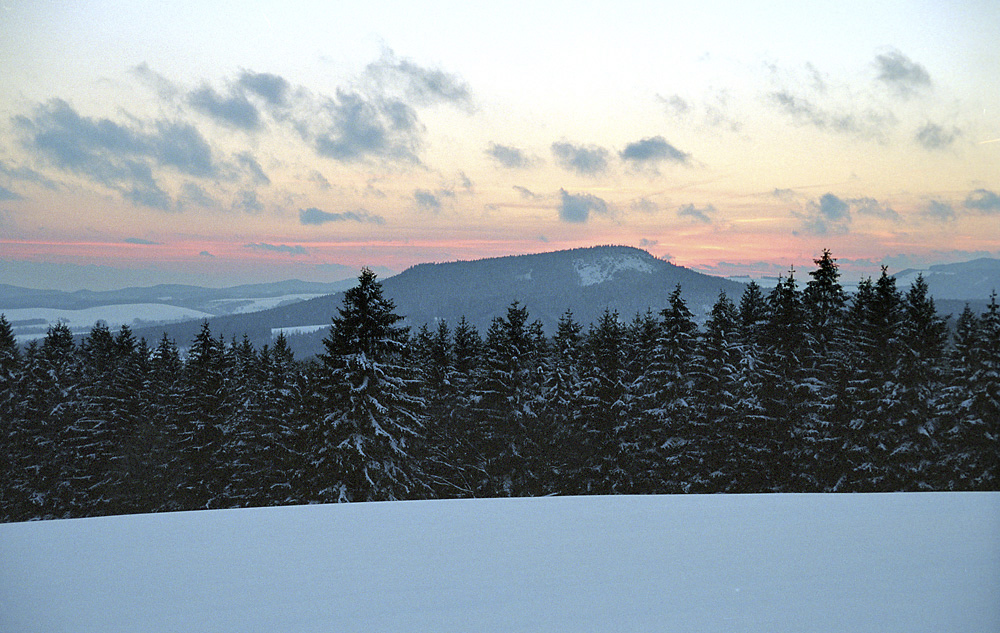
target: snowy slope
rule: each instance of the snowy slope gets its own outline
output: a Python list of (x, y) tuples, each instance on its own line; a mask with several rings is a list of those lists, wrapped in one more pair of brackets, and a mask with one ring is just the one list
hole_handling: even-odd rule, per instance
[(618, 254), (586, 258), (578, 258), (573, 260), (573, 268), (579, 276), (581, 286), (588, 286), (613, 280), (616, 274), (625, 271), (634, 271), (646, 273), (653, 273), (653, 268), (648, 257), (644, 258), (633, 253), (627, 252)]
[(605, 497), (411, 502), (214, 511), (0, 525), (0, 630), (22, 633), (96, 632), (419, 632), (604, 631), (978, 633), (1000, 630), (1000, 494), (936, 494)]

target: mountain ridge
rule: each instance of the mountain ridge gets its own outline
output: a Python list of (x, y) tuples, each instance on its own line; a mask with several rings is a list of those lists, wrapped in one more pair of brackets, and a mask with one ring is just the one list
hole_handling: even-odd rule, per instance
[[(554, 333), (558, 320), (568, 309), (584, 327), (597, 320), (604, 310), (616, 311), (624, 321), (650, 309), (654, 314), (668, 305), (669, 295), (680, 283), (685, 301), (698, 318), (708, 312), (722, 290), (737, 301), (746, 285), (671, 264), (641, 249), (625, 246), (597, 246), (534, 254), (503, 256), (476, 260), (417, 264), (381, 282), (385, 296), (393, 300), (398, 314), (404, 316), (403, 324), (415, 328), (444, 321), (453, 327), (462, 316), (483, 335), (494, 317), (503, 316), (510, 304), (516, 301), (528, 309), (530, 320), (539, 320), (548, 333)], [(274, 330), (298, 328), (320, 329), (328, 325), (342, 303), (342, 292), (257, 312), (222, 317), (209, 321), (214, 335), (227, 338), (247, 336), (257, 346), (270, 341)], [(194, 338), (201, 326), (201, 320), (139, 331), (135, 334), (158, 339), (164, 331), (182, 346)], [(297, 353), (312, 354), (318, 352), (323, 331), (294, 336), (293, 347)]]

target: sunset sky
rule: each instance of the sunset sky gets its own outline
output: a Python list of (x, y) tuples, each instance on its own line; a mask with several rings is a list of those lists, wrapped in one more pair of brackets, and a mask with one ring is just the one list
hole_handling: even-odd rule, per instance
[(1000, 4), (994, 0), (877, 2), (456, 2), (89, 2), (0, 0), (0, 282), (31, 287), (107, 289), (164, 282), (218, 285), (287, 279), (338, 280), (363, 265), (401, 270), (412, 264), (610, 244), (634, 245), (681, 265), (716, 274), (771, 274), (811, 266), (811, 259), (830, 247), (847, 276), (979, 257), (1000, 255)]

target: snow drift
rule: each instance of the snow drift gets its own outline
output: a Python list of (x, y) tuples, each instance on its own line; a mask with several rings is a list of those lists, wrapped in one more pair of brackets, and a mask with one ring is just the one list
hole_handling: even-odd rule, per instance
[(967, 633), (1000, 630), (1000, 493), (924, 493), (906, 494), (595, 497), (404, 502), (190, 512), (0, 525), (0, 630), (25, 633), (135, 631), (141, 632), (484, 631), (700, 631)]

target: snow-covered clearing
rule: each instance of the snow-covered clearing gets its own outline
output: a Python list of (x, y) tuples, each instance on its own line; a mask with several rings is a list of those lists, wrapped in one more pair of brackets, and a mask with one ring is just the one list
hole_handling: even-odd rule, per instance
[(634, 254), (626, 254), (614, 256), (605, 256), (590, 260), (582, 259), (574, 259), (573, 266), (579, 277), (581, 286), (590, 286), (613, 279), (618, 272), (631, 270), (647, 273), (653, 272), (653, 267), (649, 262)]
[(0, 630), (16, 632), (327, 632), (698, 631), (976, 633), (1000, 631), (1000, 493), (596, 497), (408, 502), (194, 512), (0, 525)]
[(290, 294), (273, 297), (251, 298), (219, 299), (209, 302), (210, 307), (223, 314), (231, 314), (246, 313), (264, 310), (287, 304), (310, 299), (325, 295), (314, 293), (310, 294)]

